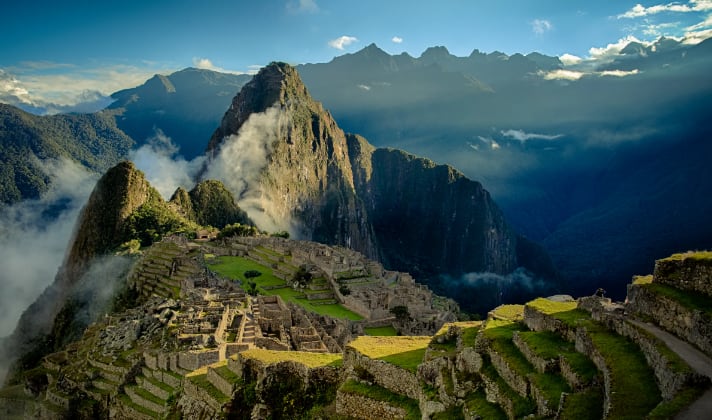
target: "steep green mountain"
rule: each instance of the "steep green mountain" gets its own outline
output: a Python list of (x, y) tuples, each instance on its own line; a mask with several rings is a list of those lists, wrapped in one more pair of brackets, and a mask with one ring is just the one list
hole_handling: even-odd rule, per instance
[(211, 226), (220, 229), (229, 224), (237, 223), (246, 224), (253, 224), (250, 220), (245, 211), (239, 208), (232, 195), (221, 182), (214, 180), (208, 180), (198, 183), (187, 195), (188, 200), (186, 200), (186, 191), (180, 187), (173, 196), (171, 202), (178, 204), (189, 217), (188, 218), (203, 226)]
[(65, 158), (75, 161), (95, 172), (103, 172), (127, 155), (134, 142), (115, 125), (115, 111), (104, 111), (93, 114), (38, 116), (27, 113), (10, 105), (0, 104), (0, 191), (0, 206), (31, 198), (36, 198), (47, 189), (50, 181), (49, 174), (44, 173), (38, 159), (54, 159)]
[[(278, 228), (291, 230), (299, 236), (325, 243), (343, 245), (380, 259), (388, 268), (411, 271), (422, 281), (437, 283), (440, 274), (457, 277), (470, 272), (488, 272), (505, 275), (522, 266), (549, 280), (555, 279), (554, 269), (543, 250), (520, 237), (509, 227), (497, 206), (480, 184), (470, 180), (452, 168), (396, 150), (375, 149), (362, 138), (344, 134), (327, 112), (309, 96), (295, 69), (285, 64), (273, 63), (262, 70), (237, 95), (210, 143), (209, 150), (212, 160), (207, 163), (207, 176), (218, 178), (240, 190), (235, 191), (239, 203), (246, 202), (253, 196), (275, 198), (254, 208), (250, 215), (260, 226), (260, 220), (282, 221)], [(249, 179), (242, 173), (225, 169), (242, 166), (246, 163), (230, 160), (240, 156), (234, 151), (246, 148), (266, 150), (265, 160), (250, 168), (259, 175)], [(272, 113), (279, 117), (271, 121), (270, 135), (256, 136), (254, 124)], [(462, 295), (458, 297), (461, 304), (468, 305), (476, 300)], [(491, 296), (480, 296), (481, 303), (487, 302)], [(263, 143), (256, 146), (252, 143), (256, 137)]]
[[(130, 161), (123, 161), (108, 170), (97, 183), (79, 217), (64, 260), (53, 282), (22, 315), (12, 335), (6, 339), (0, 352), (5, 360), (4, 366), (21, 356), (12, 369), (14, 373), (37, 361), (39, 357), (67, 343), (67, 339), (75, 339), (100, 311), (110, 304), (116, 285), (126, 274), (132, 262), (130, 256), (141, 246), (149, 246), (170, 234), (194, 234), (201, 226), (175, 210), (174, 203), (167, 203)], [(185, 195), (196, 198), (191, 202), (194, 218), (214, 225), (249, 222), (228, 191), (218, 181), (205, 181)], [(97, 294), (97, 290), (105, 290), (97, 296), (87, 296), (87, 293)], [(181, 196), (180, 189), (174, 196)]]
[(188, 159), (198, 156), (204, 151), (206, 141), (219, 123), (221, 115), (228, 107), (232, 98), (252, 76), (246, 75), (235, 75), (194, 68), (187, 68), (166, 76), (156, 75), (141, 86), (120, 91), (111, 95), (115, 101), (108, 108), (118, 110), (117, 125), (140, 145), (150, 138), (156, 135), (156, 130), (160, 129), (168, 137), (180, 148), (180, 153)]

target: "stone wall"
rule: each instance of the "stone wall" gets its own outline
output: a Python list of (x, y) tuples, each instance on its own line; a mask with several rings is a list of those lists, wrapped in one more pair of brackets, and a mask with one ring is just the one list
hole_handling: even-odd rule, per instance
[(703, 312), (690, 309), (671, 298), (657, 294), (644, 285), (629, 284), (628, 289), (628, 302), (627, 309), (635, 313), (642, 314), (655, 320), (662, 328), (695, 345), (712, 358), (712, 319)]
[(574, 342), (576, 334), (575, 330), (569, 327), (561, 321), (547, 314), (541, 312), (525, 304), (524, 311), (524, 321), (528, 328), (534, 331), (551, 331), (560, 334), (567, 340)]
[(606, 324), (608, 328), (620, 335), (631, 339), (639, 346), (646, 359), (647, 363), (654, 371), (657, 383), (664, 399), (670, 399), (686, 386), (692, 384), (697, 384), (710, 383), (707, 378), (693, 372), (691, 368), (680, 371), (665, 355), (661, 350), (668, 347), (663, 342), (653, 335), (630, 323), (618, 317), (610, 316), (600, 320)]
[[(222, 405), (217, 401), (204, 389), (193, 383), (190, 379), (186, 378), (183, 382), (183, 393), (184, 397), (202, 402), (212, 409), (214, 413), (220, 413), (222, 409)], [(210, 418), (209, 416), (204, 418)]]
[(513, 335), (513, 342), (515, 345), (529, 362), (534, 366), (537, 371), (541, 373), (550, 372), (556, 372), (559, 368), (559, 359), (545, 359), (541, 357), (529, 347), (527, 343), (521, 338), (518, 331), (515, 331)]
[(340, 415), (346, 416), (350, 418), (369, 420), (374, 419), (387, 420), (406, 419), (407, 412), (403, 408), (391, 405), (386, 402), (376, 400), (360, 395), (338, 391), (336, 397), (336, 412)]
[(133, 402), (143, 407), (155, 412), (160, 413), (164, 411), (164, 406), (148, 400), (136, 394), (133, 388), (127, 386), (124, 390), (126, 394), (130, 397)]
[(190, 351), (178, 353), (178, 366), (183, 369), (190, 371), (192, 371), (204, 366), (217, 362), (219, 359), (219, 352), (216, 348), (215, 350), (199, 351)]
[(415, 374), (404, 369), (388, 363), (384, 361), (371, 359), (359, 353), (351, 347), (347, 347), (344, 351), (344, 364), (349, 370), (358, 367), (366, 370), (374, 377), (377, 384), (395, 393), (403, 395), (416, 400), (421, 399), (422, 389), (418, 379)]
[(699, 292), (712, 297), (712, 259), (678, 258), (672, 257), (656, 261), (654, 272), (654, 282), (669, 285), (680, 289)]
[(489, 347), (488, 354), (492, 364), (505, 382), (516, 392), (521, 396), (525, 398), (528, 396), (529, 386), (527, 378), (520, 375), (512, 369), (504, 358), (498, 353)]
[(226, 396), (231, 396), (235, 389), (235, 384), (227, 380), (218, 374), (213, 368), (209, 367), (207, 371), (207, 380), (211, 383)]

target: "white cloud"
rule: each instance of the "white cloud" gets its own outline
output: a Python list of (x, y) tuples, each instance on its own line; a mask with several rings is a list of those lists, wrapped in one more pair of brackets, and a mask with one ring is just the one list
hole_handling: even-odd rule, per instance
[(608, 76), (623, 77), (631, 75), (634, 75), (639, 73), (639, 69), (634, 69), (629, 71), (617, 70), (608, 70), (597, 73), (601, 76)]
[(0, 336), (6, 336), (14, 329), (21, 314), (53, 280), (64, 257), (79, 211), (86, 201), (97, 179), (96, 174), (92, 174), (78, 164), (68, 160), (35, 160), (34, 165), (39, 173), (43, 173), (51, 179), (50, 189), (38, 199), (25, 200), (11, 206), (4, 207), (0, 212), (0, 260), (2, 264), (0, 275), (0, 286), (4, 292), (0, 296)]
[(363, 84), (359, 84), (358, 87), (359, 88), (365, 91), (370, 91), (371, 89), (371, 87), (367, 85)]
[(492, 142), (490, 146), (492, 150), (495, 150), (500, 149), (500, 145), (497, 142), (493, 141)]
[(316, 13), (320, 11), (320, 9), (315, 0), (291, 0), (286, 3), (286, 7), (289, 12), (294, 13)]
[(648, 16), (664, 12), (677, 12), (681, 13), (698, 12), (712, 10), (712, 0), (691, 0), (684, 4), (675, 2), (664, 4), (660, 4), (646, 7), (638, 3), (629, 10), (624, 13), (617, 16), (619, 19), (624, 18), (635, 18)]
[(582, 60), (582, 58), (575, 55), (569, 54), (567, 53), (560, 56), (559, 55), (559, 60), (566, 66), (574, 65), (580, 63)]
[(585, 72), (579, 71), (561, 69), (551, 71), (547, 72), (540, 71), (538, 74), (546, 80), (577, 80), (584, 76)]
[(229, 70), (222, 67), (216, 66), (209, 58), (205, 58), (193, 57), (193, 64), (196, 68), (201, 69), (214, 71), (223, 73), (234, 74), (245, 74), (249, 72), (245, 72)]
[(616, 43), (611, 43), (604, 47), (596, 48), (598, 47), (593, 47), (589, 49), (589, 53), (591, 58), (600, 60), (619, 55), (620, 53), (629, 43), (634, 42), (640, 43), (647, 46), (651, 44), (650, 42), (646, 42), (640, 40), (634, 36), (629, 35), (624, 38), (619, 39)]
[(690, 45), (694, 45), (698, 44), (707, 39), (712, 38), (712, 29), (706, 29), (706, 30), (691, 32), (687, 32), (682, 42), (684, 44)]
[(562, 134), (551, 135), (532, 133), (527, 133), (521, 130), (508, 129), (510, 130), (502, 130), (501, 133), (503, 136), (508, 137), (524, 142), (528, 140), (533, 139), (552, 140), (557, 139), (563, 136)]
[(396, 36), (395, 36), (390, 40), (394, 43), (399, 44), (403, 42), (403, 38)]
[(536, 19), (531, 22), (533, 32), (537, 35), (542, 35), (547, 32), (554, 28), (550, 21), (542, 19)]
[(197, 157), (191, 161), (187, 161), (181, 156), (177, 156), (179, 149), (160, 129), (156, 129), (153, 137), (148, 139), (146, 144), (137, 149), (130, 152), (130, 158), (135, 164), (137, 168), (144, 172), (147, 179), (158, 191), (164, 199), (168, 200), (179, 186), (190, 189), (194, 186), (194, 180), (203, 166), (204, 157)]
[(329, 41), (328, 45), (335, 49), (342, 50), (349, 45), (358, 41), (356, 37), (344, 35)]

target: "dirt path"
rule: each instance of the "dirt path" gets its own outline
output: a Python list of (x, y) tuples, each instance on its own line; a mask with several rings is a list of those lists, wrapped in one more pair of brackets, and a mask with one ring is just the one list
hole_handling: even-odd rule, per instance
[[(671, 350), (677, 354), (693, 369), (699, 373), (712, 379), (712, 360), (706, 355), (690, 344), (661, 329), (654, 325), (631, 319), (627, 320), (651, 333), (663, 341)], [(695, 420), (708, 418), (712, 418), (712, 388), (710, 388), (696, 401), (686, 409), (680, 413), (675, 418), (679, 420)]]

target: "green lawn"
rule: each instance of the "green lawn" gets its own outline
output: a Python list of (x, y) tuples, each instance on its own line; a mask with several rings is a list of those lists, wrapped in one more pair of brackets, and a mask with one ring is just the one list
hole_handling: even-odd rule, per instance
[[(303, 297), (303, 293), (295, 290), (286, 285), (285, 281), (274, 276), (271, 268), (264, 266), (249, 259), (241, 257), (222, 256), (217, 259), (217, 263), (209, 264), (209, 268), (221, 275), (229, 278), (239, 280), (245, 284), (244, 272), (250, 270), (255, 270), (261, 272), (261, 276), (248, 280), (256, 283), (258, 292), (263, 295), (278, 295), (286, 302), (293, 302), (312, 312), (333, 317), (342, 319), (359, 320), (364, 319), (361, 315), (349, 310), (340, 304), (314, 304), (317, 302), (309, 301)], [(265, 287), (279, 286), (284, 285), (285, 287), (270, 290), (266, 290)]]
[(261, 276), (249, 280), (256, 283), (258, 287), (267, 287), (271, 286), (284, 285), (285, 281), (274, 276), (271, 268), (262, 265), (249, 259), (241, 257), (221, 256), (216, 259), (216, 262), (207, 264), (209, 268), (222, 276), (245, 282), (244, 273), (249, 270), (255, 270), (261, 272)]

